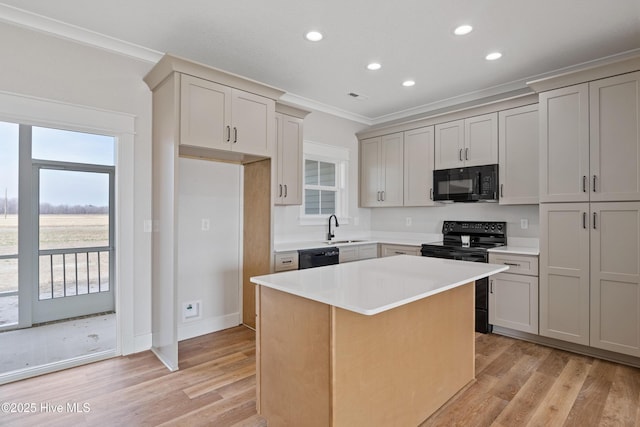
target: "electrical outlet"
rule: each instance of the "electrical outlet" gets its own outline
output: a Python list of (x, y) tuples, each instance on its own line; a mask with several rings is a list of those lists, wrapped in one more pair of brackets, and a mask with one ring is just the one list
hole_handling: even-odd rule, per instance
[(144, 220), (143, 223), (143, 228), (145, 233), (151, 233), (152, 231), (152, 220), (148, 219), (150, 220)]
[(210, 220), (207, 218), (201, 220), (201, 227), (202, 231), (209, 231), (210, 229)]
[(520, 221), (520, 225), (521, 229), (528, 229), (528, 219), (521, 219)]
[(201, 317), (201, 301), (192, 301), (183, 303), (183, 310), (182, 315), (183, 321), (192, 320), (197, 319)]
[(405, 221), (405, 225), (408, 227), (410, 227), (412, 224), (412, 217), (406, 217)]

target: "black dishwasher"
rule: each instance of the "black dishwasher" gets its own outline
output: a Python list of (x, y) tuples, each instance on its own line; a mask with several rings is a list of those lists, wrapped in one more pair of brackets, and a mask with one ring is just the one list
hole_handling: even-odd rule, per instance
[(298, 269), (304, 269), (336, 264), (339, 264), (339, 249), (336, 247), (328, 247), (326, 248), (320, 248), (300, 250), (298, 252), (299, 260)]

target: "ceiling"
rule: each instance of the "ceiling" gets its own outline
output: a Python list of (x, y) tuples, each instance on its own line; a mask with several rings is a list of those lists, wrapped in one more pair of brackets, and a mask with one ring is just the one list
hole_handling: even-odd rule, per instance
[[(284, 99), (369, 124), (375, 124), (505, 93), (518, 93), (526, 90), (525, 82), (563, 69), (614, 55), (640, 54), (640, 0), (397, 0), (393, 1), (373, 0), (183, 0), (179, 1), (157, 0), (1, 0), (0, 21), (17, 23), (100, 45), (99, 39), (128, 42), (150, 61), (166, 52), (251, 78), (287, 91)], [(325, 34), (323, 41), (311, 43), (302, 36), (313, 28)], [(465, 36), (454, 36), (453, 29), (462, 24), (473, 25), (473, 31)], [(485, 55), (499, 50), (504, 56), (496, 61), (485, 61)], [(365, 66), (373, 60), (383, 64), (379, 71), (368, 71)], [(415, 87), (403, 87), (402, 82), (408, 78), (416, 81)], [(358, 98), (348, 96), (351, 91), (362, 96)]]

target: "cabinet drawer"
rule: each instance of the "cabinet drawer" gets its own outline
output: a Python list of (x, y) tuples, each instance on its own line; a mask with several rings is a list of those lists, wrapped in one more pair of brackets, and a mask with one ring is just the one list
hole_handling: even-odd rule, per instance
[(507, 265), (511, 268), (506, 272), (513, 274), (518, 274), (534, 276), (538, 276), (538, 256), (515, 255), (496, 253), (489, 253), (489, 263)]
[(404, 254), (409, 255), (419, 256), (421, 247), (416, 246), (398, 245), (394, 245), (383, 244), (381, 247), (381, 257), (385, 257)]
[(298, 270), (298, 253), (296, 250), (295, 252), (277, 253), (275, 255), (275, 263), (274, 270), (277, 272), (291, 270)]

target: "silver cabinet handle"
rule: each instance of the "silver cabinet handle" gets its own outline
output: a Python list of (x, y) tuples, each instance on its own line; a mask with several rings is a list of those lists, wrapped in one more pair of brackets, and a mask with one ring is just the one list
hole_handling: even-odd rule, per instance
[(286, 198), (288, 194), (288, 191), (286, 183), (284, 186), (284, 197)]
[(238, 136), (238, 132), (236, 127), (234, 127), (234, 139), (233, 143), (237, 143)]
[(433, 200), (433, 188), (430, 188), (430, 200)]
[(583, 225), (583, 229), (586, 229), (587, 227), (586, 223), (586, 219), (587, 213), (585, 212), (583, 212), (583, 221), (582, 219)]
[(504, 188), (504, 184), (500, 184), (500, 197), (502, 198), (504, 197), (504, 193), (503, 188)]
[(377, 194), (377, 201), (380, 201), (380, 191), (378, 191)]
[(231, 130), (230, 126), (227, 125), (226, 127), (227, 129), (227, 142), (229, 142), (231, 137)]
[(469, 148), (465, 148), (465, 160), (469, 160), (468, 151), (469, 153)]
[(459, 150), (459, 160), (462, 161), (463, 161), (462, 155), (462, 151), (464, 150), (460, 149)]
[(594, 230), (598, 227), (596, 227), (596, 222), (597, 214), (595, 211), (593, 214), (593, 228)]
[(279, 184), (279, 196), (277, 197), (282, 197), (283, 193), (283, 188), (282, 184)]
[(385, 190), (381, 191), (381, 201), (385, 201), (385, 191), (383, 191)]
[(583, 192), (587, 192), (586, 188), (587, 178), (586, 176), (583, 176)]
[(593, 192), (596, 192), (596, 185), (597, 177), (594, 173), (593, 178)]

